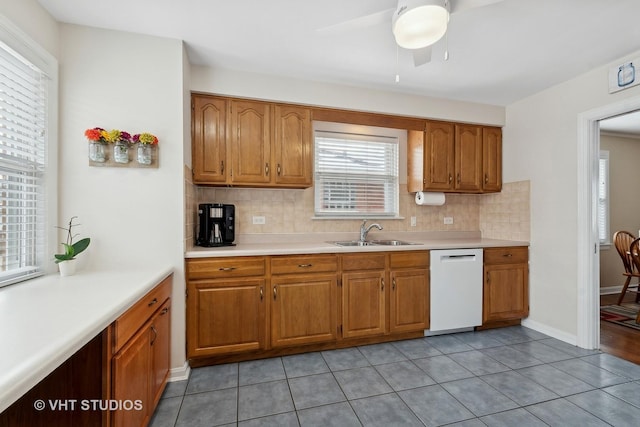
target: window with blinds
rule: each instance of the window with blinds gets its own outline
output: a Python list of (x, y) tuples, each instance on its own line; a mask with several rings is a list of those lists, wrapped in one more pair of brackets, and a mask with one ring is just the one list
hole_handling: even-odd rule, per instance
[(599, 162), (598, 195), (598, 205), (597, 209), (598, 221), (598, 231), (600, 244), (610, 244), (611, 242), (610, 236), (609, 215), (609, 206), (610, 202), (609, 195), (609, 151), (600, 151)]
[(0, 260), (0, 286), (42, 274), (44, 268), (45, 246), (45, 229), (44, 182), (46, 145), (45, 141), (47, 94), (46, 74), (4, 44), (0, 43)]
[(344, 217), (355, 216), (359, 218), (374, 217), (398, 217), (398, 138), (392, 137), (315, 131), (315, 216)]

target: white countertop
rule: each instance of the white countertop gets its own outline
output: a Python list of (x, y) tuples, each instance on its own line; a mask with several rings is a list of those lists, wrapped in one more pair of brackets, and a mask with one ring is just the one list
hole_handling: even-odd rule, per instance
[(368, 240), (387, 239), (395, 239), (415, 243), (411, 245), (392, 246), (384, 245), (377, 246), (347, 247), (339, 246), (331, 242), (337, 241), (358, 240), (358, 236), (352, 233), (320, 233), (254, 236), (239, 239), (238, 243), (234, 246), (216, 247), (217, 248), (199, 247), (191, 248), (184, 253), (186, 258), (222, 257), (231, 256), (253, 256), (298, 254), (368, 252), (446, 249), (482, 248), (491, 247), (520, 246), (528, 246), (530, 242), (481, 238), (479, 232), (425, 232), (419, 233), (395, 232), (381, 233), (370, 233)]
[(171, 268), (159, 267), (154, 269), (142, 268), (134, 270), (80, 271), (75, 276), (63, 277), (53, 274), (5, 287), (0, 289), (0, 412), (2, 412), (97, 335), (155, 286), (172, 272)]

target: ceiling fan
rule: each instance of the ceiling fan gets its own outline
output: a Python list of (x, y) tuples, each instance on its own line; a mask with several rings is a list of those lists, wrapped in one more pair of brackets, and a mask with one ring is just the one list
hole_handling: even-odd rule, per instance
[[(319, 29), (320, 33), (328, 34), (354, 30), (381, 24), (387, 22), (391, 19), (391, 26), (393, 35), (398, 46), (412, 51), (415, 66), (419, 66), (430, 62), (432, 46), (446, 34), (450, 15), (467, 9), (485, 6), (503, 1), (504, 0), (399, 0), (396, 9), (387, 9)], [(448, 52), (445, 52), (445, 60), (448, 59)]]

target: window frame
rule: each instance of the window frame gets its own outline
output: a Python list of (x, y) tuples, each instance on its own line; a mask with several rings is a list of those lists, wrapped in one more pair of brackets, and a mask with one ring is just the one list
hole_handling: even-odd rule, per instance
[[(601, 247), (611, 246), (610, 223), (610, 152), (607, 150), (600, 150), (598, 164), (598, 200), (597, 207), (598, 237), (599, 243)], [(604, 182), (602, 182), (603, 178), (602, 173), (604, 168)], [(602, 193), (604, 190), (604, 196)]]
[[(402, 219), (400, 212), (400, 188), (403, 171), (406, 175), (406, 169), (402, 167), (402, 156), (406, 157), (406, 149), (407, 131), (402, 129), (397, 129), (342, 123), (326, 122), (314, 121), (313, 128), (314, 154), (314, 215), (313, 219), (323, 220), (324, 219), (346, 219), (350, 220), (357, 219)], [(385, 213), (355, 213), (351, 214), (343, 212), (320, 212), (317, 205), (319, 199), (318, 195), (317, 174), (316, 135), (323, 135), (332, 134), (348, 136), (352, 135), (354, 140), (365, 140), (369, 137), (374, 140), (380, 141), (396, 139), (396, 160), (395, 169), (397, 174), (395, 178), (395, 184), (392, 195), (394, 208), (394, 212)]]
[(15, 52), (47, 76), (46, 83), (45, 143), (44, 158), (45, 170), (42, 182), (45, 207), (42, 242), (44, 248), (38, 271), (32, 274), (24, 275), (17, 275), (6, 274), (7, 279), (0, 282), (0, 287), (22, 282), (31, 278), (54, 272), (56, 268), (52, 255), (56, 250), (57, 230), (58, 190), (58, 94), (58, 61), (48, 52), (8, 19), (0, 14), (0, 42), (10, 50)]

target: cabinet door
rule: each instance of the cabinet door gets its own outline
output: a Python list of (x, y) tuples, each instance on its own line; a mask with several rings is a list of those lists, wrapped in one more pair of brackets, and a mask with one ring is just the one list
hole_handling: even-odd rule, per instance
[(528, 298), (528, 271), (527, 264), (503, 264), (499, 265), (485, 265), (485, 273), (483, 303), (483, 321), (506, 320), (520, 319), (527, 316), (529, 311)]
[(390, 330), (392, 333), (397, 332), (407, 332), (428, 329), (429, 325), (429, 271), (426, 269), (416, 269), (412, 270), (391, 271), (390, 315)]
[(112, 426), (146, 426), (150, 416), (149, 408), (153, 408), (149, 393), (151, 366), (151, 353), (150, 349), (151, 335), (151, 330), (148, 322), (129, 342), (112, 359), (113, 379), (112, 395), (114, 400), (123, 401), (130, 401), (142, 406), (142, 410), (115, 410), (112, 414)]
[(271, 153), (270, 105), (266, 103), (248, 101), (232, 100), (231, 105), (230, 135), (229, 135), (232, 169), (230, 182), (241, 184), (268, 184), (271, 179), (272, 168), (270, 163)]
[(484, 175), (483, 182), (483, 191), (488, 192), (497, 192), (501, 191), (502, 185), (502, 132), (500, 128), (493, 128), (485, 127), (483, 130), (483, 171)]
[(381, 335), (385, 333), (385, 271), (370, 271), (366, 272), (358, 272), (342, 273), (343, 307), (343, 337), (348, 338), (375, 335)]
[(255, 350), (264, 348), (266, 327), (265, 322), (265, 281), (260, 279), (234, 280), (193, 282), (189, 283), (187, 303), (187, 349), (188, 357), (194, 357)]
[(271, 342), (273, 347), (287, 346), (332, 341), (337, 338), (337, 280), (335, 275), (322, 275), (316, 274), (301, 276), (272, 276), (271, 335)]
[(311, 126), (311, 114), (310, 109), (280, 105), (275, 105), (274, 110), (274, 131), (275, 171), (274, 182), (281, 186), (310, 187), (312, 183), (311, 143), (312, 139)]
[(168, 299), (155, 315), (152, 320), (151, 327), (151, 340), (150, 344), (151, 348), (151, 388), (150, 397), (155, 407), (160, 398), (165, 386), (169, 374), (170, 364), (170, 319), (171, 315), (170, 310), (171, 305)]
[(227, 101), (223, 99), (194, 95), (193, 100), (192, 158), (193, 168), (193, 179), (195, 183), (225, 183), (227, 170), (226, 159), (226, 134), (227, 112)]
[(425, 135), (424, 164), (424, 190), (438, 190), (443, 191), (453, 189), (454, 170), (455, 166), (454, 157), (454, 125), (451, 123), (433, 122), (427, 122)]
[(482, 188), (482, 130), (481, 126), (465, 125), (455, 125), (455, 170), (456, 172), (454, 188), (459, 191), (480, 192)]

